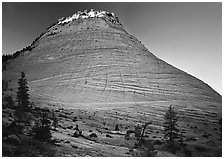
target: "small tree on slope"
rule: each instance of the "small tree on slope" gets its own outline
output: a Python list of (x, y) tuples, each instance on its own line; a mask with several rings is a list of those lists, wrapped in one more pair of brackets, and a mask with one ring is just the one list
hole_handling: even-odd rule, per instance
[(21, 72), (21, 77), (18, 82), (19, 85), (17, 93), (17, 98), (18, 106), (15, 112), (15, 122), (20, 125), (21, 125), (22, 122), (27, 122), (27, 116), (26, 111), (28, 110), (29, 106), (29, 93), (28, 95), (29, 88), (26, 80), (25, 73), (23, 72)]
[(171, 105), (168, 110), (164, 116), (165, 120), (164, 125), (164, 138), (166, 139), (168, 138), (169, 143), (172, 144), (174, 143), (174, 139), (179, 137), (179, 131), (177, 127), (178, 127), (177, 123), (178, 119), (177, 114), (172, 107)]
[(18, 82), (19, 85), (17, 93), (17, 97), (18, 105), (21, 109), (26, 110), (28, 110), (29, 104), (29, 93), (28, 95), (29, 88), (26, 80), (25, 73), (23, 72), (21, 72), (21, 77)]

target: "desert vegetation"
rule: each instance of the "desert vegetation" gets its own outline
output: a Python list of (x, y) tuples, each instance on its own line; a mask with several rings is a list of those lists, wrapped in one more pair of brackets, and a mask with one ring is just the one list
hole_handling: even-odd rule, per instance
[[(27, 84), (25, 73), (22, 72), (18, 82), (16, 101), (13, 100), (12, 96), (5, 96), (3, 99), (3, 104), (4, 108), (3, 115), (3, 156), (109, 156), (132, 156), (137, 157), (170, 156), (193, 156), (196, 154), (206, 154), (210, 149), (204, 146), (192, 143), (198, 141), (193, 137), (186, 137), (180, 126), (178, 126), (179, 118), (178, 114), (173, 106), (169, 106), (164, 116), (164, 120), (161, 125), (162, 129), (153, 129), (154, 121), (142, 122), (143, 123), (129, 122), (125, 123), (121, 117), (119, 124), (110, 120), (103, 119), (105, 113), (93, 112), (80, 109), (73, 110), (60, 108), (52, 110), (32, 105), (30, 99), (28, 83)], [(122, 114), (115, 110), (115, 114), (118, 116)], [(86, 148), (92, 145), (96, 148)], [(161, 135), (160, 139), (157, 135)], [(11, 119), (8, 121), (5, 119)]]
[[(193, 151), (191, 146), (186, 143), (190, 141), (194, 141), (193, 138), (186, 138), (178, 125), (178, 115), (173, 106), (168, 107), (166, 112), (164, 115), (164, 120), (162, 125), (163, 129), (154, 131), (150, 126), (154, 123), (151, 121), (145, 122), (127, 126), (123, 125), (122, 122), (120, 124), (114, 123), (114, 125), (105, 121), (99, 121), (100, 114), (96, 112), (92, 113), (82, 110), (70, 111), (62, 108), (54, 110), (49, 110), (47, 107), (43, 108), (33, 106), (30, 101), (29, 88), (26, 79), (25, 73), (21, 71), (21, 75), (18, 81), (18, 85), (16, 97), (16, 101), (13, 100), (13, 97), (8, 95), (3, 98), (3, 119), (6, 119), (5, 114), (8, 114), (8, 118), (10, 121), (3, 120), (3, 156), (63, 156), (62, 154), (70, 150), (73, 154), (68, 153), (64, 156), (104, 156), (103, 152), (96, 150), (90, 153), (90, 150), (83, 153), (79, 142), (82, 141), (82, 144), (94, 144), (100, 148), (104, 147), (106, 143), (106, 148), (102, 150), (105, 153), (114, 149), (115, 152), (119, 152), (118, 155), (122, 152), (127, 156), (142, 157), (165, 156), (192, 156), (192, 152), (204, 153), (209, 150), (206, 146), (195, 145)], [(162, 138), (158, 139), (155, 134), (160, 134), (160, 130), (163, 135)], [(66, 138), (62, 138), (63, 135), (67, 136)], [(118, 111), (114, 112), (119, 115)], [(120, 150), (121, 146), (123, 150)], [(110, 149), (110, 144), (112, 144)]]
[(3, 149), (3, 156), (54, 156), (54, 151), (52, 142), (51, 137), (51, 124), (56, 130), (56, 123), (57, 119), (56, 115), (52, 116), (52, 122), (49, 116), (51, 114), (49, 109), (45, 108), (44, 109), (36, 107), (31, 107), (29, 96), (29, 89), (24, 72), (21, 72), (21, 77), (18, 81), (19, 86), (17, 92), (16, 99), (16, 103), (11, 96), (6, 96), (3, 100), (3, 108), (11, 115), (7, 118), (11, 121), (4, 121), (7, 119), (3, 117), (2, 135)]

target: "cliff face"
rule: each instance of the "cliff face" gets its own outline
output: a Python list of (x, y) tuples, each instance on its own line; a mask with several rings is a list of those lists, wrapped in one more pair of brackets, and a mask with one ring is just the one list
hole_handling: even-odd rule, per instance
[[(164, 112), (168, 109), (169, 105), (173, 105), (178, 112), (180, 117), (180, 124), (187, 129), (186, 123), (190, 123), (194, 122), (201, 129), (205, 128), (202, 123), (210, 123), (217, 127), (217, 122), (221, 114), (221, 96), (210, 87), (198, 79), (174, 67), (158, 58), (146, 49), (142, 43), (133, 36), (126, 32), (114, 14), (105, 14), (100, 17), (95, 16), (84, 18), (79, 18), (67, 20), (64, 18), (60, 20), (46, 31), (41, 38), (36, 41), (32, 46), (32, 51), (28, 51), (9, 61), (7, 66), (7, 70), (3, 72), (3, 79), (7, 80), (11, 80), (11, 87), (16, 91), (17, 84), (17, 80), (21, 71), (26, 73), (27, 78), (30, 89), (30, 95), (34, 100), (55, 103), (66, 108), (87, 108), (112, 110), (116, 109), (128, 114), (132, 112), (132, 121), (143, 120), (149, 120), (154, 121), (155, 126), (162, 122)], [(143, 111), (145, 118), (143, 116)]]

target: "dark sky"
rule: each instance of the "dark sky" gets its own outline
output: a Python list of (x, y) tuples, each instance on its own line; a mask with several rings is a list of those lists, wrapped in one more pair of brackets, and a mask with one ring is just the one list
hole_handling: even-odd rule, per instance
[(2, 2), (2, 53), (5, 54), (13, 53), (32, 43), (33, 40), (37, 37), (59, 18), (70, 16), (80, 10), (88, 9), (105, 10), (116, 14), (126, 31), (133, 35), (138, 39), (153, 53), (158, 57), (171, 64), (183, 70), (207, 83), (221, 94), (222, 80), (222, 4), (217, 2), (213, 3), (167, 3), (143, 2), (139, 3), (133, 2), (120, 3), (116, 2), (109, 3), (89, 2), (78, 3), (46, 2), (38, 3), (32, 2), (28, 3), (16, 2)]

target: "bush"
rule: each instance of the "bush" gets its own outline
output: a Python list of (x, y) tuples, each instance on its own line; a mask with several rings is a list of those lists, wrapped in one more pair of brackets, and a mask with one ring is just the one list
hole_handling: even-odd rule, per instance
[(142, 156), (148, 157), (152, 157), (156, 155), (156, 153), (153, 143), (150, 141), (146, 143), (143, 148)]
[[(20, 138), (18, 141), (14, 140), (18, 143), (15, 144), (14, 141), (9, 143), (8, 141), (3, 141), (2, 148), (2, 156), (5, 157), (41, 157), (39, 156), (47, 157), (47, 156), (51, 157), (55, 156), (55, 152), (53, 144), (39, 141), (37, 140), (35, 140), (30, 137), (22, 135), (20, 135)], [(19, 143), (17, 142), (19, 141)]]
[(2, 128), (6, 130), (3, 130), (9, 133), (7, 134), (21, 134), (24, 128), (24, 125), (20, 124), (18, 124), (18, 123), (14, 121), (7, 127)]
[(162, 145), (162, 142), (160, 140), (156, 140), (154, 143), (154, 145)]
[(14, 106), (14, 102), (12, 96), (7, 96), (5, 99), (6, 103), (6, 107), (11, 108), (15, 107)]
[(115, 126), (115, 131), (119, 131), (119, 127), (117, 123)]
[(94, 138), (99, 137), (94, 133), (92, 133), (88, 136), (92, 138), (93, 137)]
[(43, 127), (38, 125), (40, 124), (37, 124), (32, 130), (33, 134), (33, 138), (41, 141), (48, 141), (51, 139), (51, 135), (50, 128), (48, 127)]
[(73, 137), (78, 137), (82, 135), (82, 131), (80, 130), (79, 129), (77, 124), (75, 130), (75, 131), (73, 135)]
[(137, 149), (137, 153), (135, 154), (133, 154), (133, 156), (144, 157), (153, 157), (155, 156), (157, 152), (154, 150), (156, 150), (152, 141), (150, 140), (141, 140), (137, 143), (135, 143), (134, 149), (135, 147)]
[(168, 142), (166, 145), (167, 151), (172, 152), (170, 153), (176, 154), (176, 152), (181, 150), (181, 145), (180, 145), (176, 142)]
[(135, 126), (135, 128), (134, 132), (135, 136), (137, 139), (138, 141), (140, 139), (141, 135), (141, 126), (139, 124)]
[(55, 151), (53, 145), (52, 145), (49, 143), (44, 143), (40, 141), (36, 140), (34, 140), (29, 138), (27, 139), (23, 139), (23, 140), (20, 146), (17, 146), (14, 150), (14, 156), (23, 156), (32, 157), (47, 156), (51, 157), (55, 156)]
[(14, 145), (18, 145), (22, 142), (21, 141), (20, 137), (14, 134), (12, 134), (8, 136), (7, 139), (8, 143), (10, 143)]
[(48, 112), (47, 110), (43, 110), (42, 118), (38, 121), (35, 124), (35, 125), (32, 130), (33, 136), (33, 138), (41, 141), (49, 141), (51, 138), (50, 125), (51, 123), (48, 117), (47, 112)]

